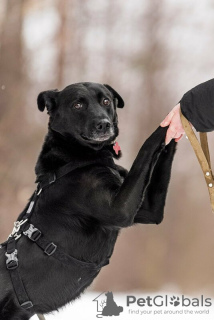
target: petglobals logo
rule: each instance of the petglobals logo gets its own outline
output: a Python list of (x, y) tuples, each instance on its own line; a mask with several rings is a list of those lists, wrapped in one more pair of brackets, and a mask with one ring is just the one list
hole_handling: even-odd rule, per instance
[(126, 301), (126, 306), (128, 307), (132, 306), (145, 307), (166, 307), (171, 306), (178, 307), (176, 306), (185, 307), (211, 307), (212, 305), (211, 298), (206, 298), (202, 295), (198, 298), (191, 298), (185, 297), (183, 294), (181, 297), (175, 296), (161, 295), (153, 296), (155, 297), (148, 296), (144, 298), (143, 297), (137, 298), (138, 297), (132, 295), (128, 295)]
[(112, 292), (107, 291), (100, 294), (94, 299), (91, 301), (96, 302), (97, 311), (96, 318), (102, 318), (106, 316), (120, 316), (123, 311), (125, 315), (137, 315), (141, 316), (145, 315), (158, 317), (161, 313), (162, 315), (175, 314), (185, 314), (183, 315), (192, 314), (208, 314), (213, 311), (212, 307), (212, 302), (211, 298), (201, 295), (198, 297), (188, 297), (184, 295), (176, 295), (172, 294), (160, 295), (162, 294), (154, 295), (141, 296), (131, 295), (122, 295), (115, 297)]
[(118, 306), (114, 298), (114, 296), (112, 292), (103, 292), (94, 299), (92, 300), (95, 301), (97, 304), (97, 310), (98, 314), (96, 315), (98, 318), (102, 318), (104, 316), (119, 316), (122, 311), (123, 313), (123, 308), (122, 306)]

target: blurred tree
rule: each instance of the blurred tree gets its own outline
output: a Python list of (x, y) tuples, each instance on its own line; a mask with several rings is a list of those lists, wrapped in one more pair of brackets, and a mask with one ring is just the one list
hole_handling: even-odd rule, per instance
[[(22, 29), (24, 6), (27, 0), (12, 0), (5, 2), (5, 9), (4, 18), (2, 22), (2, 26), (0, 38), (1, 45), (0, 62), (0, 127), (1, 133), (0, 146), (1, 150), (0, 157), (0, 175), (1, 191), (0, 195), (1, 203), (1, 209), (4, 209), (4, 204), (10, 202), (12, 208), (9, 209), (13, 211), (15, 205), (17, 210), (17, 204), (11, 202), (11, 198), (15, 199), (18, 182), (17, 171), (20, 166), (19, 159), (20, 150), (22, 149), (25, 144), (25, 122), (24, 118), (25, 112), (25, 107), (24, 103), (25, 99), (26, 81), (26, 77), (23, 71), (23, 52)], [(0, 216), (2, 223), (0, 226), (0, 232), (2, 236), (6, 236), (7, 229), (3, 227), (14, 219), (13, 214), (6, 219), (8, 208)], [(10, 191), (8, 194), (8, 188)]]
[(85, 43), (88, 31), (90, 27), (90, 21), (88, 16), (88, 12), (87, 1), (68, 1), (67, 12), (67, 48), (65, 57), (66, 61), (64, 85), (83, 81), (87, 81), (87, 59), (88, 53), (85, 47)]
[[(3, 115), (8, 117), (9, 119), (11, 110), (12, 108), (13, 112), (17, 112), (17, 108), (14, 108), (14, 105), (18, 104), (22, 105), (23, 87), (23, 58), (22, 35), (22, 27), (23, 17), (22, 17), (25, 0), (12, 0), (6, 2), (5, 7), (5, 12), (4, 17), (2, 22), (1, 39), (0, 38), (1, 44), (0, 67), (1, 72), (0, 77), (1, 92), (0, 107), (0, 117), (1, 125), (4, 119)], [(11, 89), (15, 93), (11, 96)]]
[[(60, 0), (62, 1), (58, 1), (57, 5), (58, 11), (60, 18), (60, 25), (56, 36), (57, 38), (58, 58), (56, 64), (56, 65), (58, 69), (56, 76), (57, 78), (56, 82), (57, 88), (62, 88), (64, 84), (64, 75), (66, 59), (67, 48), (68, 40), (68, 22), (67, 24), (68, 1), (66, 0)], [(72, 5), (72, 3), (70, 0), (70, 5)]]

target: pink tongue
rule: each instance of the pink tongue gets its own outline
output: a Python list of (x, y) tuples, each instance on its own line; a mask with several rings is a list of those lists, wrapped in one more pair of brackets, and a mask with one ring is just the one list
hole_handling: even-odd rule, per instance
[(119, 142), (115, 142), (113, 146), (113, 148), (116, 154), (118, 155), (118, 154), (121, 149), (118, 143)]

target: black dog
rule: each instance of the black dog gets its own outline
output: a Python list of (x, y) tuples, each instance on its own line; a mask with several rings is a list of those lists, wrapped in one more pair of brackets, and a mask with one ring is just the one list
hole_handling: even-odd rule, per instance
[[(38, 109), (43, 112), (46, 106), (50, 118), (48, 132), (36, 165), (36, 174), (39, 187), (36, 194), (32, 196), (30, 204), (34, 202), (35, 196), (39, 198), (34, 207), (33, 212), (28, 219), (32, 227), (26, 221), (27, 229), (15, 230), (9, 239), (15, 243), (18, 251), (18, 264), (14, 250), (7, 249), (5, 244), (0, 251), (0, 320), (28, 319), (35, 313), (47, 313), (57, 309), (79, 296), (84, 289), (90, 285), (99, 272), (102, 266), (106, 264), (111, 256), (120, 229), (138, 223), (154, 223), (159, 224), (163, 218), (163, 212), (174, 152), (176, 143), (172, 141), (168, 146), (163, 145), (167, 128), (159, 127), (143, 145), (129, 173), (125, 169), (113, 163), (113, 158), (119, 158), (121, 153), (115, 144), (115, 140), (118, 134), (118, 122), (116, 109), (124, 107), (124, 102), (118, 93), (108, 85), (84, 82), (71, 85), (60, 91), (44, 91), (38, 95)], [(30, 300), (26, 303), (21, 303), (22, 295), (19, 284), (22, 284)], [(18, 219), (23, 219), (31, 210), (28, 205)], [(8, 265), (12, 263), (10, 273), (5, 266), (5, 254), (7, 250)], [(73, 168), (65, 173), (66, 164), (72, 164)], [(14, 240), (15, 235), (22, 235), (19, 239)], [(49, 186), (45, 184), (49, 177)]]

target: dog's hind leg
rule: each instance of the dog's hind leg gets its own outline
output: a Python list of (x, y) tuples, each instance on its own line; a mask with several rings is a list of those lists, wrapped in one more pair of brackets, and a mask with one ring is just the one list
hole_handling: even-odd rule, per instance
[(39, 319), (40, 320), (45, 320), (45, 319), (44, 315), (40, 314), (37, 314), (37, 315)]

